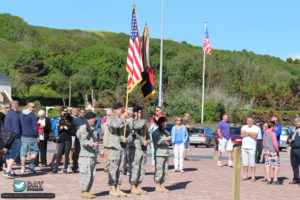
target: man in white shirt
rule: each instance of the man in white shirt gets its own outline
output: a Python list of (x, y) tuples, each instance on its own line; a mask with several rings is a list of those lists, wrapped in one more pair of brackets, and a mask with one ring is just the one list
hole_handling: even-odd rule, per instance
[(253, 118), (249, 117), (247, 119), (247, 125), (242, 126), (241, 132), (242, 142), (242, 153), (243, 173), (244, 171), (242, 180), (247, 180), (248, 172), (248, 168), (250, 165), (251, 169), (251, 180), (252, 182), (256, 181), (255, 176), (255, 163), (256, 141), (258, 133), (258, 128), (255, 124), (254, 126), (254, 122)]

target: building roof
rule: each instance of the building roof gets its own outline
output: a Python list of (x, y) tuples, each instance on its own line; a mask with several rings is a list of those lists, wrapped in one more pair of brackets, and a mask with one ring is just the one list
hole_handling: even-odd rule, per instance
[(13, 80), (1, 72), (0, 73), (0, 80), (6, 80), (11, 81)]

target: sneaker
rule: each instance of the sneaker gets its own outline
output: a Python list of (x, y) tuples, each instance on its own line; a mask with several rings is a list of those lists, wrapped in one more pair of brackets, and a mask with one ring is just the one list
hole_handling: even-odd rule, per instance
[(221, 161), (218, 161), (217, 164), (220, 168), (221, 167), (223, 166)]
[(14, 179), (15, 177), (12, 172), (4, 172), (3, 175), (4, 176), (8, 178), (9, 179)]
[(231, 160), (229, 162), (228, 160), (228, 165), (229, 167), (233, 167), (233, 164)]
[(28, 170), (29, 168), (33, 173), (37, 173), (37, 172), (32, 164), (29, 164), (28, 166)]
[(20, 169), (21, 173), (25, 173), (26, 172), (26, 168), (25, 167), (21, 167), (21, 171)]
[(49, 173), (53, 174), (57, 174), (58, 172), (58, 170), (54, 169)]
[(50, 163), (50, 167), (52, 171), (53, 170), (55, 166), (55, 164), (54, 163)]
[(68, 173), (68, 169), (63, 169), (63, 173), (67, 174)]

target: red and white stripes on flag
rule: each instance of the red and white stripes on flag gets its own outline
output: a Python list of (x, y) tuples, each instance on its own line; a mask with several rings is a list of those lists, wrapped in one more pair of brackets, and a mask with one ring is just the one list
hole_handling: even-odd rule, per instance
[(142, 79), (142, 72), (143, 70), (142, 65), (143, 67), (141, 48), (139, 36), (138, 29), (135, 6), (133, 6), (132, 19), (131, 29), (131, 33), (128, 52), (126, 69), (129, 74), (128, 77), (128, 93), (130, 93), (133, 89)]
[(207, 26), (205, 28), (204, 43), (203, 49), (206, 53), (207, 54), (211, 54), (211, 47), (209, 38)]

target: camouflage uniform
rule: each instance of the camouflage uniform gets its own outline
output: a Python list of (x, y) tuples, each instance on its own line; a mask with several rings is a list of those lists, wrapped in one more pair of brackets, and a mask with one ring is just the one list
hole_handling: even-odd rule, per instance
[(154, 145), (155, 165), (155, 170), (154, 181), (157, 183), (161, 183), (165, 181), (167, 177), (168, 165), (168, 161), (170, 154), (169, 149), (169, 145), (168, 136), (165, 132), (164, 134), (159, 128), (157, 129), (156, 129), (152, 136), (153, 143)]
[(136, 184), (141, 183), (144, 177), (146, 171), (147, 153), (147, 147), (145, 147), (143, 143), (144, 139), (144, 135), (146, 134), (145, 129), (146, 119), (139, 120), (135, 119), (132, 120), (128, 122), (128, 123), (130, 130), (130, 134), (128, 138), (129, 146), (129, 162), (131, 171), (130, 175), (130, 179), (129, 179), (131, 184)]
[(123, 145), (121, 136), (123, 136), (124, 126), (125, 120), (123, 117), (119, 118), (116, 117), (115, 114), (111, 114), (113, 115), (109, 116), (106, 122), (109, 131), (107, 144), (108, 152), (108, 168), (109, 166), (108, 173), (108, 184), (111, 185), (120, 185), (122, 182), (123, 177), (124, 173), (125, 153), (125, 151), (126, 145)]
[[(88, 133), (86, 124), (82, 125), (81, 125), (76, 134), (80, 142), (81, 148), (81, 150), (79, 156), (80, 186), (80, 190), (85, 192), (89, 192), (91, 189), (94, 180), (96, 169), (97, 156), (98, 152), (98, 148), (93, 147), (94, 141), (92, 136)], [(93, 132), (95, 138), (99, 137), (95, 128), (91, 127), (91, 129)]]

